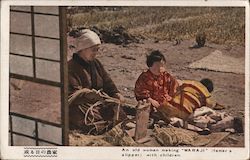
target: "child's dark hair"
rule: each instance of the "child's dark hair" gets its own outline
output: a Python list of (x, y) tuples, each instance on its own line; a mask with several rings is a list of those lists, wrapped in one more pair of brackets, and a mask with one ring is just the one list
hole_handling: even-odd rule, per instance
[(166, 60), (164, 56), (159, 50), (154, 50), (156, 51), (152, 51), (147, 57), (147, 59), (146, 63), (148, 67), (152, 67), (152, 66), (154, 62), (158, 62), (162, 61), (166, 62)]
[(212, 80), (208, 79), (209, 78), (205, 78), (200, 81), (207, 89), (210, 93), (214, 90), (212, 89), (214, 89)]

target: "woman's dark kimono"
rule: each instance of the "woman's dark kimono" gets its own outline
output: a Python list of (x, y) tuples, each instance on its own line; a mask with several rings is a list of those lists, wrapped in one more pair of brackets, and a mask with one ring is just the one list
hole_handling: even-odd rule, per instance
[[(76, 91), (83, 88), (102, 90), (110, 96), (114, 98), (115, 94), (119, 92), (117, 88), (99, 60), (95, 59), (93, 61), (89, 62), (84, 61), (83, 59), (78, 56), (78, 54), (74, 54), (72, 59), (68, 62), (68, 66), (69, 88), (69, 95), (73, 94)], [(90, 125), (89, 127), (84, 124), (84, 115), (79, 108), (78, 105), (82, 103), (86, 103), (86, 100), (79, 98), (75, 101), (69, 106), (69, 124), (71, 129), (77, 129), (88, 130), (92, 127)], [(94, 118), (97, 120), (95, 121), (108, 120), (112, 121), (114, 112), (112, 107), (105, 107), (97, 108), (96, 109), (98, 116)]]

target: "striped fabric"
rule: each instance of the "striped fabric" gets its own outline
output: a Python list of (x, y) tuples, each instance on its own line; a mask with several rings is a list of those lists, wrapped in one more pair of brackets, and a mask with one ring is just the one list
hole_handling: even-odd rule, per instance
[(164, 113), (170, 117), (178, 117), (184, 119), (188, 117), (191, 113), (193, 113), (196, 108), (199, 108), (206, 105), (206, 100), (211, 97), (211, 95), (205, 86), (199, 82), (198, 81), (184, 80), (183, 83), (175, 94), (172, 100), (168, 102), (164, 102), (162, 107), (159, 110), (163, 113)]

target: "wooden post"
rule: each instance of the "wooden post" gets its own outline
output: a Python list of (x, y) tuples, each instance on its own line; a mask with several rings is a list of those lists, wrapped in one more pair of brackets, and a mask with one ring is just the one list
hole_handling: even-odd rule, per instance
[(118, 124), (119, 120), (120, 108), (120, 104), (116, 104), (118, 105), (114, 106), (114, 113), (113, 122), (113, 126), (116, 126)]
[(139, 102), (136, 109), (137, 109), (136, 114), (136, 120), (135, 137), (135, 141), (137, 141), (137, 142), (143, 138), (145, 138), (147, 135), (147, 129), (149, 118), (150, 108), (151, 104), (145, 101), (145, 100), (143, 101), (139, 101)]

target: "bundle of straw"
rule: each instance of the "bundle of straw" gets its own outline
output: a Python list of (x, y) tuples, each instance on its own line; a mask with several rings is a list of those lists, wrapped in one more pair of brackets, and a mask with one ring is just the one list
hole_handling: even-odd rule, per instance
[[(112, 102), (118, 104), (120, 104), (121, 103), (119, 99), (112, 97), (111, 97), (101, 90), (90, 89), (86, 88), (81, 88), (83, 89), (80, 89), (76, 91), (68, 97), (68, 101), (69, 105), (72, 104), (73, 101), (77, 98), (81, 96), (83, 96), (89, 93), (93, 93), (97, 95), (95, 96), (99, 96), (102, 97), (104, 101), (108, 102)], [(133, 108), (136, 107), (132, 104), (130, 104), (125, 102), (122, 104)]]
[(97, 90), (93, 89), (92, 90), (85, 88), (78, 90), (71, 95), (70, 95), (68, 99), (69, 105), (73, 103), (76, 98), (81, 97), (87, 96), (87, 94), (91, 94), (89, 93), (96, 95), (97, 97), (101, 97), (101, 99), (97, 99), (97, 100), (94, 104), (86, 103), (82, 103), (78, 105), (79, 110), (80, 109), (84, 116), (84, 121), (85, 125), (91, 126), (89, 125), (94, 125), (96, 129), (98, 128), (97, 126), (100, 120), (101, 121), (102, 121), (102, 117), (100, 117), (97, 109), (96, 111), (95, 107), (105, 104), (105, 102), (117, 104), (117, 108), (116, 108), (114, 117), (114, 121), (118, 121), (119, 117), (120, 109), (121, 102), (119, 101), (121, 100), (111, 97), (105, 93), (101, 90)]
[(76, 91), (68, 97), (68, 102), (70, 106), (74, 100), (79, 97), (84, 96), (82, 95), (89, 93), (94, 92), (98, 93), (96, 92), (99, 92), (94, 89), (91, 90), (87, 88), (84, 88), (80, 89)]

